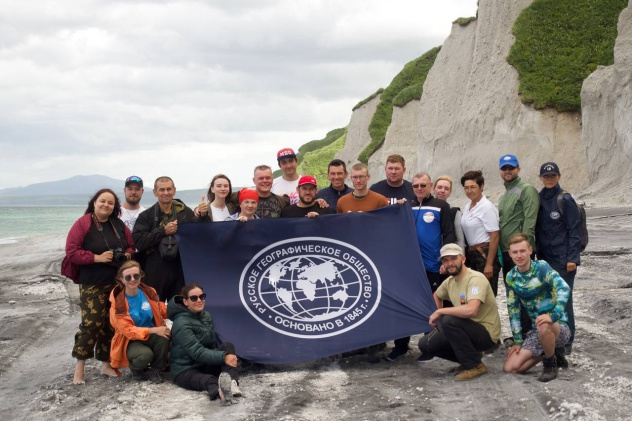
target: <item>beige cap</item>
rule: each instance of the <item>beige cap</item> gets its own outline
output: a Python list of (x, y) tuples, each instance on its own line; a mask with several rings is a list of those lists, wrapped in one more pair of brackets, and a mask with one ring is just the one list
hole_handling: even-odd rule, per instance
[(446, 256), (456, 256), (460, 255), (463, 256), (463, 252), (460, 246), (454, 243), (450, 243), (443, 246), (440, 251), (440, 259)]

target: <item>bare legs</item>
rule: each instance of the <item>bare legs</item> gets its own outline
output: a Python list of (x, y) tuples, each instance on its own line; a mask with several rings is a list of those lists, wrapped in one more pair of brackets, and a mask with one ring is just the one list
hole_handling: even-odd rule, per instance
[[(80, 360), (78, 359), (76, 364), (74, 373), (73, 384), (78, 385), (85, 384), (85, 360)], [(111, 366), (109, 362), (103, 360), (101, 370), (101, 374), (110, 377), (118, 377), (119, 375)]]

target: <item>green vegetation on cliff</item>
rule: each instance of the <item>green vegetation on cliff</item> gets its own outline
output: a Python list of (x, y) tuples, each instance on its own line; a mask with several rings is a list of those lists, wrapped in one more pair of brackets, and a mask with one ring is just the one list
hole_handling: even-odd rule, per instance
[(352, 111), (354, 111), (370, 101), (377, 96), (383, 92), (384, 90), (383, 88), (379, 88), (376, 92), (370, 95), (370, 96), (359, 102), (353, 107)]
[(472, 16), (470, 17), (465, 17), (457, 18), (454, 22), (453, 20), (453, 24), (458, 24), (461, 26), (466, 26), (473, 21), (477, 20), (477, 16)]
[(519, 92), (523, 103), (532, 104), (535, 109), (542, 109), (548, 106), (553, 107), (560, 111), (573, 111), (581, 109), (580, 91), (583, 81), (600, 65), (612, 65), (614, 60), (614, 45), (617, 34), (617, 25), (619, 14), (628, 5), (628, 0), (580, 0), (570, 1), (548, 0), (534, 0), (530, 6), (524, 9), (514, 23), (513, 30), (516, 40), (509, 53), (508, 60), (518, 71), (520, 80)]
[(335, 134), (340, 135), (331, 142), (317, 149), (306, 152), (298, 167), (298, 172), (302, 174), (308, 174), (316, 177), (319, 189), (330, 185), (327, 176), (328, 164), (334, 158), (335, 154), (343, 149), (346, 138), (346, 128), (334, 130), (328, 133), (326, 139)]
[[(383, 143), (385, 139), (386, 132), (392, 120), (393, 105), (402, 106), (414, 99), (420, 99), (426, 77), (436, 58), (441, 47), (435, 47), (424, 54), (420, 57), (406, 64), (401, 72), (395, 77), (387, 88), (382, 92), (380, 100), (369, 126), (369, 132), (371, 137), (371, 141), (367, 147), (360, 153), (358, 160), (366, 164), (369, 158)], [(396, 105), (394, 99), (401, 93), (403, 94), (398, 100)], [(401, 92), (407, 90), (404, 94)]]

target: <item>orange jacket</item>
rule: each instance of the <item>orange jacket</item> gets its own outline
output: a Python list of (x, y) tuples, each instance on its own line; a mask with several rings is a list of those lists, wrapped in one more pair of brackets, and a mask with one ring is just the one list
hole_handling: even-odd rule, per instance
[[(111, 343), (110, 358), (110, 363), (113, 368), (129, 367), (126, 351), (130, 340), (137, 340), (146, 341), (149, 337), (149, 328), (143, 327), (136, 327), (129, 313), (129, 307), (125, 295), (125, 288), (119, 284), (112, 291), (110, 295), (110, 322), (115, 332)], [(145, 295), (151, 307), (154, 318), (155, 327), (165, 326), (166, 312), (166, 307), (164, 303), (160, 301), (156, 292), (153, 288), (141, 283), (139, 287)]]

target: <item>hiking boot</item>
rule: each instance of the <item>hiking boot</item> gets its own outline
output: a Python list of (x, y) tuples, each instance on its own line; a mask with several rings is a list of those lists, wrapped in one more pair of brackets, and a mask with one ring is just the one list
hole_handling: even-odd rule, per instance
[(131, 369), (130, 367), (131, 376), (132, 374), (132, 379), (136, 381), (142, 381), (146, 380), (145, 376), (143, 371), (141, 370)]
[(564, 347), (557, 347), (559, 348), (555, 348), (555, 352), (554, 354), (556, 361), (557, 368), (568, 369), (569, 365), (568, 361), (565, 356), (565, 351)]
[(243, 395), (237, 384), (236, 380), (233, 379), (231, 382), (231, 388), (233, 397), (242, 397)]
[(232, 380), (229, 374), (223, 371), (218, 378), (218, 390), (220, 402), (224, 406), (228, 405), (232, 405), (232, 400), (233, 396), (232, 389)]
[(427, 354), (422, 353), (417, 359), (416, 362), (420, 364), (422, 364), (430, 361), (434, 359), (434, 355), (425, 353)]
[(480, 364), (473, 368), (468, 370), (464, 370), (455, 376), (455, 381), (466, 381), (474, 379), (482, 375), (487, 373), (487, 368), (484, 363), (481, 362)]
[(390, 362), (394, 361), (398, 358), (406, 354), (409, 351), (406, 349), (400, 349), (394, 348), (384, 359)]
[(514, 346), (514, 341), (513, 337), (508, 337), (504, 339), (503, 340), (503, 344), (506, 348), (510, 348)]
[(378, 363), (380, 362), (380, 358), (377, 354), (379, 345), (373, 345), (368, 347), (368, 353), (367, 360), (368, 362), (373, 364)]
[(564, 347), (565, 351), (565, 355), (571, 355), (572, 351), (572, 344), (568, 344), (568, 342)]
[(144, 373), (147, 380), (151, 382), (156, 384), (164, 382), (160, 375), (160, 371), (157, 369), (150, 369)]
[(541, 382), (547, 382), (552, 380), (557, 377), (558, 369), (556, 360), (555, 355), (550, 357), (544, 357), (542, 361), (543, 363), (543, 370), (537, 380)]

